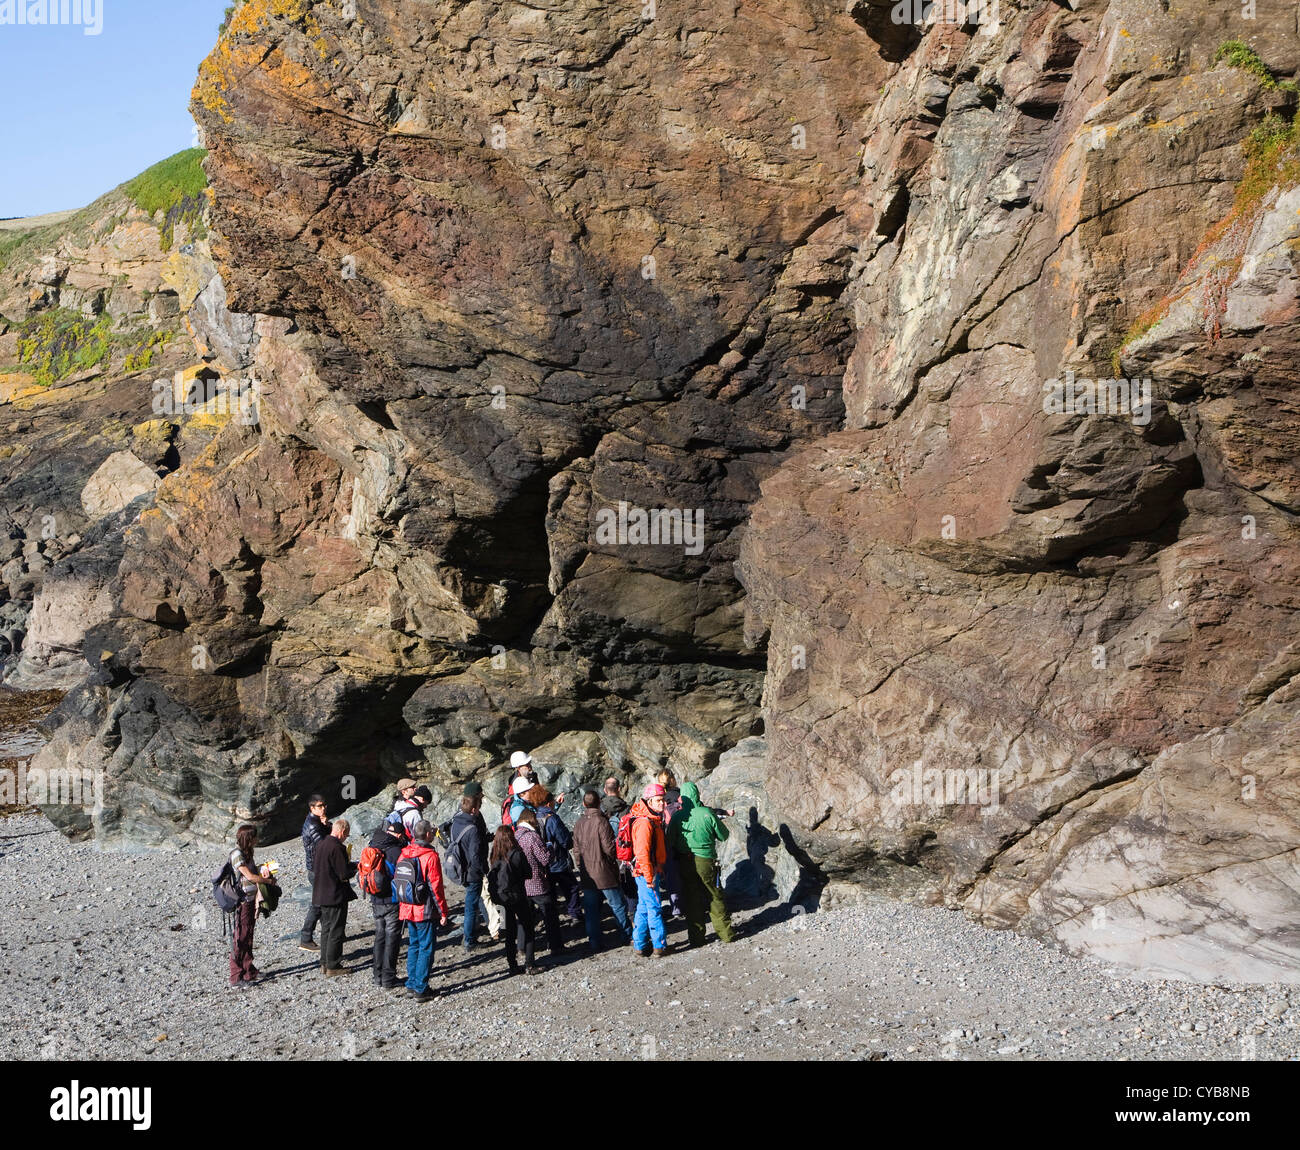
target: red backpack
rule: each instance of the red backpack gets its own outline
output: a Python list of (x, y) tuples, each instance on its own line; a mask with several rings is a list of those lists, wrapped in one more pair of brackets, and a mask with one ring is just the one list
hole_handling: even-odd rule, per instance
[(373, 846), (366, 846), (361, 853), (358, 865), (357, 875), (362, 892), (382, 899), (391, 895), (391, 879), (387, 867), (384, 852)]
[(632, 827), (634, 820), (631, 809), (620, 818), (615, 842), (616, 856), (619, 862), (630, 863), (634, 861), (634, 848), (632, 834)]

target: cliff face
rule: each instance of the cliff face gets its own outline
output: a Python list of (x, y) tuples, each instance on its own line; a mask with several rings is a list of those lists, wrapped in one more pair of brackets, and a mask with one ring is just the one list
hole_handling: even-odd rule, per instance
[[(255, 370), (260, 426), (229, 428), (201, 460), (164, 484), (133, 535), (121, 568), (117, 616), (95, 639), (108, 656), (50, 753), (104, 760), (121, 797), (98, 817), (98, 834), (158, 840), (224, 831), (233, 817), (265, 816), (317, 787), (372, 789), (419, 756), (448, 791), (520, 744), (591, 773), (675, 764), (701, 769), (757, 726), (764, 659), (744, 643), (737, 539), (759, 485), (791, 448), (838, 428), (851, 322), (840, 302), (851, 250), (833, 197), (857, 166), (856, 125), (886, 72), (869, 38), (831, 3), (775, 3), (699, 17), (618, 15), (597, 4), (544, 10), (476, 4), (362, 4), (350, 23), (326, 6), (252, 1), (241, 8), (195, 86), (195, 110), (205, 129), (217, 246), (232, 307), (259, 316)], [(649, 510), (675, 512), (669, 543), (642, 544), (634, 526), (619, 535), (620, 504), (624, 523)]]
[[(233, 309), (253, 315), (258, 424), (232, 423), (160, 488), (125, 540), (109, 620), (91, 632), (93, 679), (70, 698), (47, 760), (104, 765), (110, 797), (94, 828), (106, 841), (216, 836), (250, 815), (284, 832), (300, 797), (319, 788), (364, 796), (417, 762), (446, 795), (474, 776), (498, 794), (500, 755), (524, 745), (569, 782), (669, 763), (697, 777), (743, 737), (767, 726), (767, 788), (790, 846), (833, 877), (896, 878), (982, 917), (1159, 969), (1200, 976), (1293, 977), (1297, 952), (1296, 692), (1295, 181), (1285, 143), (1249, 172), (1241, 142), (1291, 95), (1263, 73), (1213, 63), (1220, 42), (1245, 35), (1277, 76), (1300, 63), (1286, 19), (1122, 2), (1003, 7), (998, 21), (903, 27), (881, 6), (770, 0), (708, 13), (358, 0), (356, 19), (302, 0), (249, 0), (201, 72), (194, 99), (210, 150), (215, 250)], [(637, 509), (673, 510), (702, 533), (649, 544), (635, 535)]]
[[(1290, 94), (1211, 60), (1233, 29), (1208, 7), (1166, 14), (1136, 4), (1019, 11), (996, 32), (927, 34), (865, 124), (864, 176), (845, 207), (857, 253), (848, 291), (860, 329), (845, 378), (846, 430), (802, 451), (765, 484), (741, 558), (754, 635), (770, 630), (767, 707), (771, 795), (831, 871), (910, 864), (934, 894), (994, 924), (1020, 927), (1144, 967), (1209, 977), (1296, 977), (1298, 672), (1300, 668), (1296, 516), (1297, 195), (1280, 160), (1245, 174), (1265, 190), (1243, 196), (1243, 142), (1273, 104), (1293, 112)], [(1295, 42), (1261, 15), (1251, 37), (1277, 72), (1296, 72)], [(1150, 412), (1108, 383), (1086, 407), (1081, 380), (1149, 381)]]
[[(180, 196), (169, 209), (141, 207), (127, 184), (78, 212), (0, 224), (0, 424), (7, 431), (0, 452), (0, 654), (10, 683), (28, 688), (71, 685), (85, 678), (84, 639), (87, 628), (110, 617), (115, 608), (109, 585), (121, 560), (124, 529), (150, 501), (160, 479), (199, 455), (225, 421), (203, 393), (240, 369), (252, 322), (230, 316), (207, 244), (204, 199)], [(179, 168), (202, 180), (196, 153), (184, 153), (151, 172)]]

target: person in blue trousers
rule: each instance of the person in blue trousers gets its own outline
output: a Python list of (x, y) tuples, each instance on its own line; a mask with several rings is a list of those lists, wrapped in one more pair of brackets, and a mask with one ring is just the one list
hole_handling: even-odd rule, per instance
[(626, 945), (631, 939), (631, 929), (624, 896), (619, 884), (619, 872), (614, 833), (607, 818), (602, 812), (599, 795), (593, 790), (584, 794), (582, 811), (573, 830), (574, 853), (577, 861), (589, 951), (594, 953), (601, 948), (600, 920), (603, 902), (608, 904)]
[[(428, 987), (435, 947), (435, 913), (438, 917), (438, 925), (446, 926), (448, 911), (443, 888), (440, 859), (432, 844), (434, 828), (427, 820), (421, 819), (413, 826), (413, 841), (402, 851), (394, 877), (394, 885), (398, 896), (400, 920), (407, 924), (408, 932), (407, 987), (410, 997), (424, 1001), (438, 996)], [(423, 900), (411, 901), (411, 894), (414, 889), (403, 882), (403, 862), (414, 858), (423, 881)]]
[(666, 933), (662, 916), (659, 880), (667, 859), (665, 832), (662, 817), (665, 804), (664, 787), (656, 782), (646, 786), (641, 799), (632, 807), (633, 872), (638, 889), (638, 900), (632, 935), (632, 949), (639, 956), (660, 958), (666, 954)]

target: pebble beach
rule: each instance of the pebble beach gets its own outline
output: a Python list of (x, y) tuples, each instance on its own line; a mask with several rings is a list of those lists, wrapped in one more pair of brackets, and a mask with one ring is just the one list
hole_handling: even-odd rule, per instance
[(876, 898), (842, 909), (794, 915), (777, 904), (737, 913), (740, 941), (688, 950), (681, 921), (670, 922), (668, 957), (642, 960), (617, 943), (607, 919), (608, 950), (590, 958), (576, 945), (537, 979), (509, 977), (501, 944), (482, 945), (467, 957), (460, 947), (458, 892), (449, 888), (453, 926), (439, 934), (432, 984), (441, 997), (423, 1004), (375, 988), (369, 968), (371, 915), (366, 902), (351, 903), (344, 957), (349, 976), (325, 980), (313, 955), (297, 949), (303, 862), (297, 841), (259, 848), (259, 861), (277, 858), (286, 895), (274, 915), (257, 923), (253, 954), (265, 981), (236, 990), (226, 982), (229, 942), (210, 894), (210, 875), (221, 861), (217, 851), (110, 853), (65, 839), (39, 814), (0, 818), (0, 945), (7, 1023), (0, 1035), (0, 1057), (7, 1059), (466, 1059), (537, 1058), (571, 1060), (1294, 1060), (1300, 1057), (1300, 1004), (1292, 987), (1212, 985), (1149, 979), (1020, 936), (979, 927), (953, 911)]

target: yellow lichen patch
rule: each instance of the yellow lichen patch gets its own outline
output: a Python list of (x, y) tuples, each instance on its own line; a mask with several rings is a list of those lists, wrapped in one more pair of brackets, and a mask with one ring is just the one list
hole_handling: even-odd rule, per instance
[(132, 436), (138, 439), (154, 442), (166, 442), (176, 429), (176, 425), (169, 420), (161, 419), (155, 419), (143, 422), (131, 428)]
[(235, 84), (239, 74), (258, 64), (262, 57), (262, 50), (254, 45), (231, 45), (228, 39), (223, 38), (200, 66), (198, 76), (192, 92), (192, 99), (208, 110), (217, 114), (227, 123), (233, 120), (225, 95)]
[(271, 17), (283, 19), (296, 23), (303, 21), (307, 17), (310, 6), (309, 0), (248, 0), (232, 17), (228, 27), (230, 33), (254, 36), (269, 24)]
[(279, 49), (275, 49), (261, 62), (261, 67), (276, 85), (284, 89), (320, 98), (327, 95), (327, 91), (316, 79), (311, 70), (299, 63), (286, 57)]
[(229, 424), (233, 416), (229, 411), (221, 412), (205, 410), (200, 410), (192, 415), (187, 422), (188, 427), (192, 429), (206, 429), (219, 430)]

